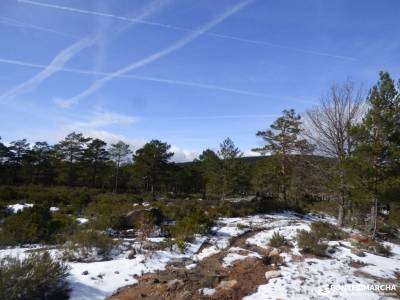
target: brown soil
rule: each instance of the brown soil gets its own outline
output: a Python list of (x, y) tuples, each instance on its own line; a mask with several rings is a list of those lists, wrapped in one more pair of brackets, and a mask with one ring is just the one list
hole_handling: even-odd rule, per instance
[[(264, 249), (246, 244), (245, 240), (258, 231), (251, 231), (232, 239), (228, 248), (233, 247), (240, 247), (247, 250), (258, 252), (264, 259), (250, 258), (237, 261), (231, 266), (226, 268), (222, 266), (223, 258), (228, 252), (224, 251), (206, 258), (202, 261), (194, 268), (190, 270), (185, 269), (184, 263), (177, 263), (168, 266), (166, 270), (156, 273), (146, 274), (140, 278), (138, 283), (132, 286), (123, 288), (117, 291), (109, 300), (134, 300), (138, 299), (157, 300), (184, 300), (188, 299), (193, 300), (203, 299), (218, 300), (238, 300), (247, 295), (254, 293), (259, 285), (266, 283), (265, 272), (274, 268), (270, 263), (267, 257), (268, 251)], [(232, 287), (227, 289), (217, 288), (222, 281), (231, 281), (235, 279), (237, 283)], [(216, 292), (210, 296), (200, 294), (199, 290), (203, 288), (215, 288)]]

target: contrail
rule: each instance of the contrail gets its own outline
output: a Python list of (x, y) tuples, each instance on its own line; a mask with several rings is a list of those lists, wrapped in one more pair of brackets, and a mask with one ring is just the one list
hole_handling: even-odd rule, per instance
[(115, 77), (117, 77), (133, 70), (144, 66), (157, 60), (171, 53), (176, 51), (196, 39), (205, 32), (209, 30), (230, 16), (239, 11), (255, 0), (248, 0), (237, 4), (225, 12), (221, 15), (210, 22), (200, 27), (200, 29), (193, 32), (177, 42), (166, 48), (143, 59), (133, 63), (125, 67), (120, 69), (113, 73), (100, 79), (95, 81), (90, 87), (79, 94), (71, 98), (65, 100), (63, 99), (55, 99), (55, 102), (62, 107), (67, 107), (72, 104), (76, 103), (81, 99), (93, 93), (103, 86)]
[[(30, 91), (38, 86), (46, 79), (56, 72), (58, 72), (65, 64), (82, 50), (91, 46), (98, 42), (100, 39), (99, 33), (97, 36), (91, 39), (88, 38), (82, 39), (68, 47), (62, 50), (43, 70), (32, 78), (23, 83), (0, 95), (0, 103), (13, 98), (18, 95)], [(140, 18), (146, 17), (151, 13), (156, 10), (156, 7), (152, 4), (141, 14)], [(28, 24), (23, 24), (39, 29), (43, 30), (43, 28)], [(8, 22), (9, 22), (13, 19), (9, 19)], [(5, 20), (8, 18), (4, 18)]]
[[(32, 0), (17, 0), (18, 2), (54, 9), (62, 10), (77, 13), (102, 17), (112, 18), (117, 20), (126, 22), (139, 23), (145, 25), (159, 27), (172, 30), (190, 32), (196, 32), (196, 30), (179, 26), (169, 24), (143, 20), (136, 18), (131, 18), (112, 14), (94, 11), (80, 9), (72, 7), (67, 6), (63, 6), (45, 3)], [(215, 33), (210, 32), (208, 33), (204, 33), (204, 35), (224, 39), (245, 43), (265, 46), (272, 47), (294, 51), (301, 53), (320, 56), (329, 57), (337, 59), (352, 61), (356, 61), (356, 58), (327, 52), (316, 51), (294, 47), (257, 40), (248, 39), (234, 36)]]
[(22, 22), (18, 20), (2, 16), (0, 16), (0, 23), (5, 25), (10, 26), (28, 29), (32, 29), (45, 32), (54, 34), (66, 37), (78, 38), (82, 38), (75, 35), (62, 32), (52, 29), (23, 22)]
[[(236, 89), (220, 86), (196, 82), (176, 80), (169, 79), (156, 77), (143, 76), (129, 75), (123, 74), (116, 77), (119, 77), (117, 78), (138, 80), (150, 82), (164, 83), (166, 84), (182, 86), (221, 91), (229, 93), (242, 95), (254, 97), (266, 98), (270, 99), (271, 98), (279, 99), (290, 100), (302, 103), (310, 103), (315, 104), (315, 102), (304, 100), (298, 98), (287, 96), (289, 97), (283, 96), (269, 95), (261, 93), (244, 90)], [(65, 67), (57, 70), (60, 71), (85, 75), (110, 76), (112, 73), (94, 71), (90, 70), (71, 68)], [(0, 58), (0, 63), (15, 65), (34, 68), (44, 69), (49, 67), (44, 65), (39, 64), (16, 60), (12, 60)]]
[(63, 49), (43, 70), (30, 79), (20, 84), (6, 92), (0, 95), (0, 102), (4, 102), (11, 99), (20, 94), (26, 93), (31, 90), (40, 85), (42, 81), (43, 81), (49, 77), (54, 73), (60, 70), (74, 55), (80, 51), (90, 46), (94, 43), (94, 39), (82, 39)]

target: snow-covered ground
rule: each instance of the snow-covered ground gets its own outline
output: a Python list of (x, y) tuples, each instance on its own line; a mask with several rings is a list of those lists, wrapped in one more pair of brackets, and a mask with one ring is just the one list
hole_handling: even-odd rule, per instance
[(14, 213), (16, 213), (20, 211), (21, 211), (26, 208), (30, 208), (34, 206), (33, 204), (27, 203), (20, 203), (16, 204), (10, 205), (7, 206), (9, 210), (10, 210)]
[[(71, 267), (69, 279), (72, 289), (71, 299), (76, 300), (103, 299), (110, 295), (118, 288), (136, 283), (137, 277), (146, 273), (164, 269), (169, 262), (178, 260), (185, 261), (187, 270), (195, 267), (197, 263), (214, 254), (224, 251), (223, 266), (228, 268), (237, 260), (241, 260), (248, 257), (261, 258), (258, 253), (237, 247), (229, 246), (232, 238), (252, 230), (258, 231), (245, 240), (247, 244), (266, 248), (269, 240), (274, 232), (278, 232), (286, 237), (294, 246), (290, 253), (282, 253), (286, 264), (279, 269), (283, 276), (269, 280), (266, 284), (260, 285), (255, 293), (244, 298), (245, 300), (288, 299), (390, 299), (370, 290), (360, 291), (356, 288), (381, 283), (359, 273), (386, 279), (396, 279), (396, 272), (400, 272), (400, 246), (388, 243), (392, 248), (393, 255), (389, 258), (366, 253), (366, 257), (359, 257), (351, 253), (349, 249), (343, 246), (349, 246), (349, 242), (330, 242), (330, 246), (337, 250), (330, 257), (322, 259), (302, 257), (295, 240), (297, 230), (302, 229), (308, 230), (312, 221), (321, 220), (320, 216), (313, 215), (301, 216), (294, 213), (287, 212), (283, 213), (253, 216), (241, 218), (221, 218), (209, 236), (197, 236), (193, 243), (189, 244), (183, 254), (177, 250), (159, 250), (137, 255), (132, 259), (128, 259), (129, 250), (125, 251), (108, 261), (85, 263), (68, 263)], [(0, 258), (9, 255), (24, 257), (33, 248), (16, 248), (0, 250)], [(215, 290), (205, 286), (202, 294), (212, 294)], [(151, 238), (151, 242), (155, 243), (162, 242), (163, 238)], [(50, 251), (55, 256), (60, 253), (56, 248)], [(362, 262), (358, 267), (353, 267), (351, 262)], [(332, 218), (324, 218), (325, 221), (334, 222)]]

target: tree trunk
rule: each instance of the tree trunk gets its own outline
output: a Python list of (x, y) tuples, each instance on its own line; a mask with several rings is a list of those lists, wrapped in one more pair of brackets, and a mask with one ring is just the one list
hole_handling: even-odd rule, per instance
[(377, 231), (377, 224), (378, 206), (378, 200), (376, 196), (375, 195), (373, 205), (371, 208), (371, 238), (374, 239), (375, 239)]
[(339, 227), (343, 227), (345, 222), (344, 223), (344, 219), (346, 215), (346, 198), (345, 193), (346, 195), (345, 188), (345, 176), (342, 162), (340, 162), (340, 197), (339, 204), (338, 221), (338, 225)]
[(339, 203), (339, 207), (338, 214), (337, 224), (339, 227), (343, 227), (344, 225), (344, 207), (343, 203)]
[(117, 193), (118, 185), (119, 168), (119, 163), (117, 163), (116, 173), (115, 180), (114, 193)]

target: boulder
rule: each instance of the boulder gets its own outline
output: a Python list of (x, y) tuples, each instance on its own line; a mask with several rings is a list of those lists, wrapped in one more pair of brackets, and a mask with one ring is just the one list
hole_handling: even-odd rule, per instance
[(351, 249), (351, 253), (355, 255), (360, 257), (364, 257), (366, 256), (364, 251), (358, 248), (354, 247), (352, 248)]
[(184, 282), (182, 280), (176, 279), (175, 279), (168, 281), (167, 286), (167, 287), (169, 291), (174, 291), (183, 287), (184, 286)]
[(127, 257), (129, 259), (134, 259), (136, 255), (136, 250), (134, 249), (132, 249), (129, 253)]
[(235, 279), (232, 280), (222, 281), (218, 284), (217, 289), (229, 290), (233, 288), (237, 283), (237, 280), (233, 280)]
[(273, 278), (281, 277), (281, 275), (282, 277), (281, 272), (277, 271), (267, 271), (265, 274), (266, 279), (269, 280)]
[(88, 275), (90, 273), (86, 270), (82, 272), (82, 275)]

